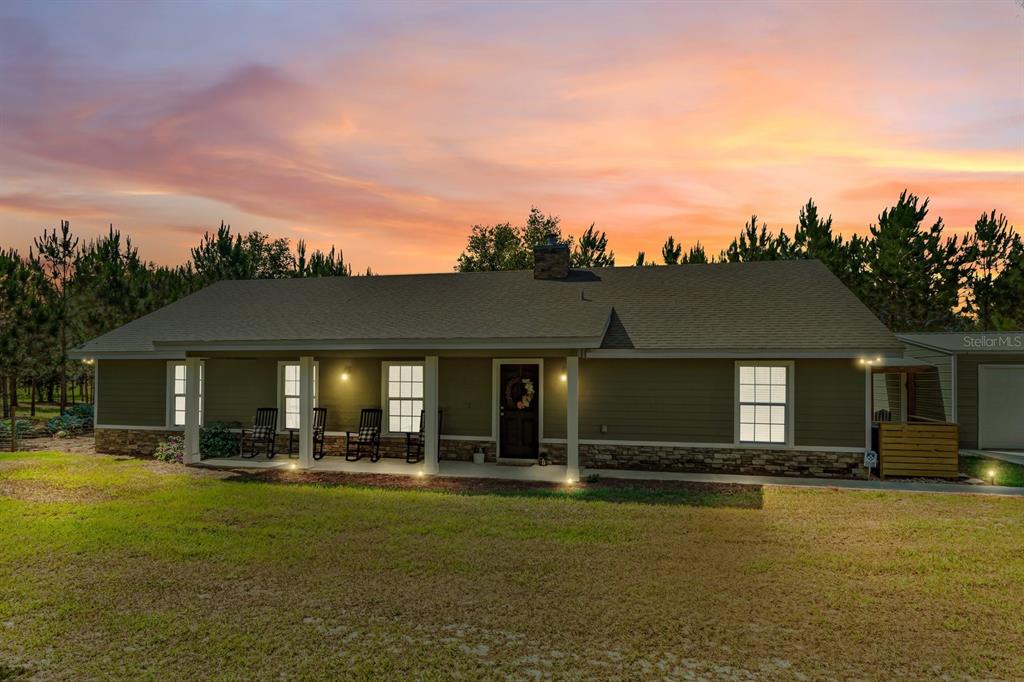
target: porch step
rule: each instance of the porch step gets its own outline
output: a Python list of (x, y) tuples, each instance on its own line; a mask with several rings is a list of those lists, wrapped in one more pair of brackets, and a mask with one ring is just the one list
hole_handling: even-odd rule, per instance
[(498, 466), (525, 467), (531, 467), (537, 464), (537, 460), (527, 459), (518, 460), (516, 459), (504, 459), (497, 462)]

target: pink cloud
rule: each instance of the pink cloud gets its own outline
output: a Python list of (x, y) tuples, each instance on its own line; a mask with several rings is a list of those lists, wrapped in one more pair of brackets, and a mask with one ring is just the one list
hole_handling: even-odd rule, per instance
[[(187, 255), (188, 236), (226, 220), (241, 229), (262, 229), (322, 246), (335, 242), (353, 259), (381, 271), (449, 270), (471, 224), (521, 220), (532, 204), (561, 215), (572, 233), (596, 220), (625, 264), (641, 249), (654, 254), (667, 234), (719, 250), (755, 211), (774, 228), (792, 228), (799, 207), (810, 195), (848, 231), (863, 230), (903, 187), (933, 197), (933, 211), (959, 227), (993, 206), (1021, 225), (1024, 193), (1024, 84), (1006, 54), (1023, 55), (1021, 44), (998, 10), (962, 15), (948, 7), (925, 18), (905, 7), (874, 5), (813, 7), (783, 4), (763, 13), (711, 5), (652, 6), (648, 15), (600, 5), (585, 23), (569, 7), (551, 6), (521, 14), (494, 7), (474, 15), (446, 5), (377, 24), (334, 45), (296, 45), (286, 60), (233, 62), (229, 68), (102, 68), (76, 63), (42, 32), (23, 25), (0, 28), (0, 98), (4, 102), (0, 162), (0, 241), (28, 242), (40, 218), (123, 224), (130, 233), (149, 233), (174, 245), (159, 257), (179, 261)], [(909, 34), (899, 26), (910, 15), (922, 25)], [(941, 55), (930, 48), (944, 35)]]

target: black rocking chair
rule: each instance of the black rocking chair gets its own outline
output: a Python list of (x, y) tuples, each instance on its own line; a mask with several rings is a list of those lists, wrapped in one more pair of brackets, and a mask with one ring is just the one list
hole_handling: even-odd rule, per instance
[(313, 424), (312, 428), (313, 434), (313, 448), (312, 455), (314, 460), (319, 460), (323, 458), (324, 454), (324, 440), (327, 411), (327, 409), (322, 407), (313, 408)]
[[(272, 459), (276, 453), (276, 433), (278, 414), (278, 408), (258, 408), (251, 429), (243, 429), (240, 441), (240, 455), (247, 458), (252, 458), (257, 454), (258, 446), (262, 448), (268, 459)], [(245, 454), (244, 448), (247, 436), (249, 440), (249, 453)]]
[[(422, 460), (424, 456), (425, 432), (425, 411), (421, 409), (420, 420), (420, 425), (418, 433), (410, 432), (406, 433), (406, 459), (407, 463), (416, 463)], [(443, 418), (443, 411), (438, 410), (438, 422), (437, 426), (438, 440), (438, 452), (440, 455), (440, 436)]]
[(379, 408), (366, 408), (361, 411), (359, 427), (357, 432), (346, 432), (346, 461), (357, 461), (369, 452), (371, 462), (377, 462), (380, 458), (380, 434), (383, 410)]

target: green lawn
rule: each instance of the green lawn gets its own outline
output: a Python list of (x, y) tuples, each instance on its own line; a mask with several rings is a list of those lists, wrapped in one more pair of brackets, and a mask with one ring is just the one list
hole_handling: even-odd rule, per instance
[(253, 482), (136, 459), (49, 453), (0, 454), (0, 678), (297, 679), (316, 678), (647, 678), (858, 678), (1024, 678), (1024, 498), (771, 489), (681, 495), (459, 494), (360, 487)]
[(1019, 487), (1024, 487), (1024, 466), (1000, 460), (985, 457), (961, 455), (960, 460), (960, 470), (972, 476), (983, 480), (987, 483), (991, 481), (994, 473), (994, 481), (996, 485)]

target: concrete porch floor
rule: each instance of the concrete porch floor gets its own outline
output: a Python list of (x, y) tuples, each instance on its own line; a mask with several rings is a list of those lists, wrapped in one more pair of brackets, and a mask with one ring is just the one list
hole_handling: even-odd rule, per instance
[[(567, 467), (555, 465), (542, 466), (536, 465), (531, 466), (499, 465), (492, 462), (478, 465), (471, 462), (440, 460), (438, 476), (474, 478), (486, 478), (525, 481), (564, 482), (567, 475)], [(339, 456), (327, 456), (313, 464), (312, 471), (413, 476), (423, 471), (423, 462), (412, 464), (396, 458), (381, 458), (377, 463), (365, 459), (352, 463)], [(204, 459), (199, 466), (222, 468), (288, 469), (298, 467), (298, 459), (279, 455), (270, 461), (259, 455), (251, 460), (240, 457)]]

